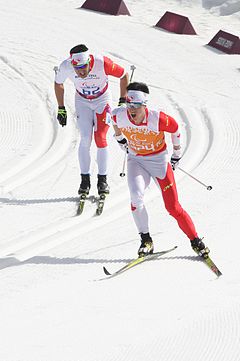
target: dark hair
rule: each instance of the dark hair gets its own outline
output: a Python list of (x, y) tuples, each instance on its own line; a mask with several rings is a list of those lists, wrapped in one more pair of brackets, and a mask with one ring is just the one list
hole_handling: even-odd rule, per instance
[(134, 83), (130, 83), (127, 87), (127, 91), (132, 90), (136, 90), (141, 91), (145, 93), (149, 94), (149, 90), (148, 86), (144, 83), (140, 82), (132, 82)]
[(81, 45), (77, 45), (70, 50), (70, 54), (72, 54), (84, 52), (88, 50), (87, 46), (83, 44), (79, 44)]

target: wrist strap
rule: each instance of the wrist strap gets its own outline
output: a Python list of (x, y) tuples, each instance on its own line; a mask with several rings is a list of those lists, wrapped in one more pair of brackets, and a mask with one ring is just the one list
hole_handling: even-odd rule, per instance
[(121, 135), (117, 135), (115, 136), (117, 141), (119, 142), (120, 141), (124, 139), (124, 138), (123, 134), (119, 134)]

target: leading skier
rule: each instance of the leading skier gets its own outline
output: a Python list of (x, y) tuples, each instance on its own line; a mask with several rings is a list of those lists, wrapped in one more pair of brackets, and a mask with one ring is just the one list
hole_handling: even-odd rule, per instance
[[(148, 214), (143, 200), (145, 191), (150, 183), (152, 177), (161, 191), (165, 207), (171, 216), (175, 218), (180, 228), (190, 240), (192, 248), (202, 257), (206, 257), (209, 252), (209, 250), (199, 237), (192, 220), (188, 213), (184, 210), (179, 202), (177, 190), (173, 171), (177, 166), (181, 158), (181, 151), (180, 132), (178, 124), (174, 118), (161, 111), (147, 107), (147, 103), (149, 95), (149, 87), (144, 83), (134, 82), (127, 85), (127, 94), (126, 107), (122, 106), (113, 110), (113, 124), (116, 140), (123, 150), (128, 152), (127, 166), (128, 172), (128, 186), (130, 191), (132, 215), (141, 238), (141, 244), (138, 250), (138, 256), (146, 255), (153, 252), (154, 248), (152, 238), (149, 232)], [(173, 153), (169, 164), (167, 146), (165, 139), (165, 132), (171, 133), (171, 138), (173, 145)]]

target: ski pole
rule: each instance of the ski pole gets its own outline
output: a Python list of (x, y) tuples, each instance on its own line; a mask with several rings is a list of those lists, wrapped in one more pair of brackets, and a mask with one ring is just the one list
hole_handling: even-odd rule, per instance
[(125, 168), (126, 164), (127, 154), (128, 153), (127, 149), (126, 149), (123, 162), (122, 172), (120, 173), (120, 177), (124, 177), (125, 175)]
[(198, 179), (193, 176), (189, 173), (184, 170), (180, 167), (177, 167), (177, 169), (178, 169), (193, 179), (202, 185), (208, 190), (212, 190), (212, 186), (211, 185), (207, 185), (202, 182)]
[(133, 76), (134, 72), (136, 68), (134, 65), (131, 65), (130, 68), (132, 72), (131, 71), (130, 82), (131, 83)]
[[(125, 175), (125, 170), (127, 155), (128, 151), (127, 148), (124, 156), (122, 171), (120, 174), (120, 177), (124, 177)], [(131, 83), (133, 76), (134, 72), (136, 68), (134, 65), (131, 65), (130, 68), (131, 69), (130, 82)]]

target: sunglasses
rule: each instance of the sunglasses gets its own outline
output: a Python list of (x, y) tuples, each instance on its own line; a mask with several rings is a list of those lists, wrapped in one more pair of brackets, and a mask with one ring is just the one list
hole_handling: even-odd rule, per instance
[(79, 62), (75, 60), (72, 60), (71, 63), (72, 64), (74, 68), (79, 69), (86, 69), (88, 67), (89, 63), (89, 61), (85, 64), (79, 65)]
[(135, 102), (126, 102), (126, 107), (129, 109), (135, 109), (139, 108), (143, 105), (144, 105), (143, 103)]

